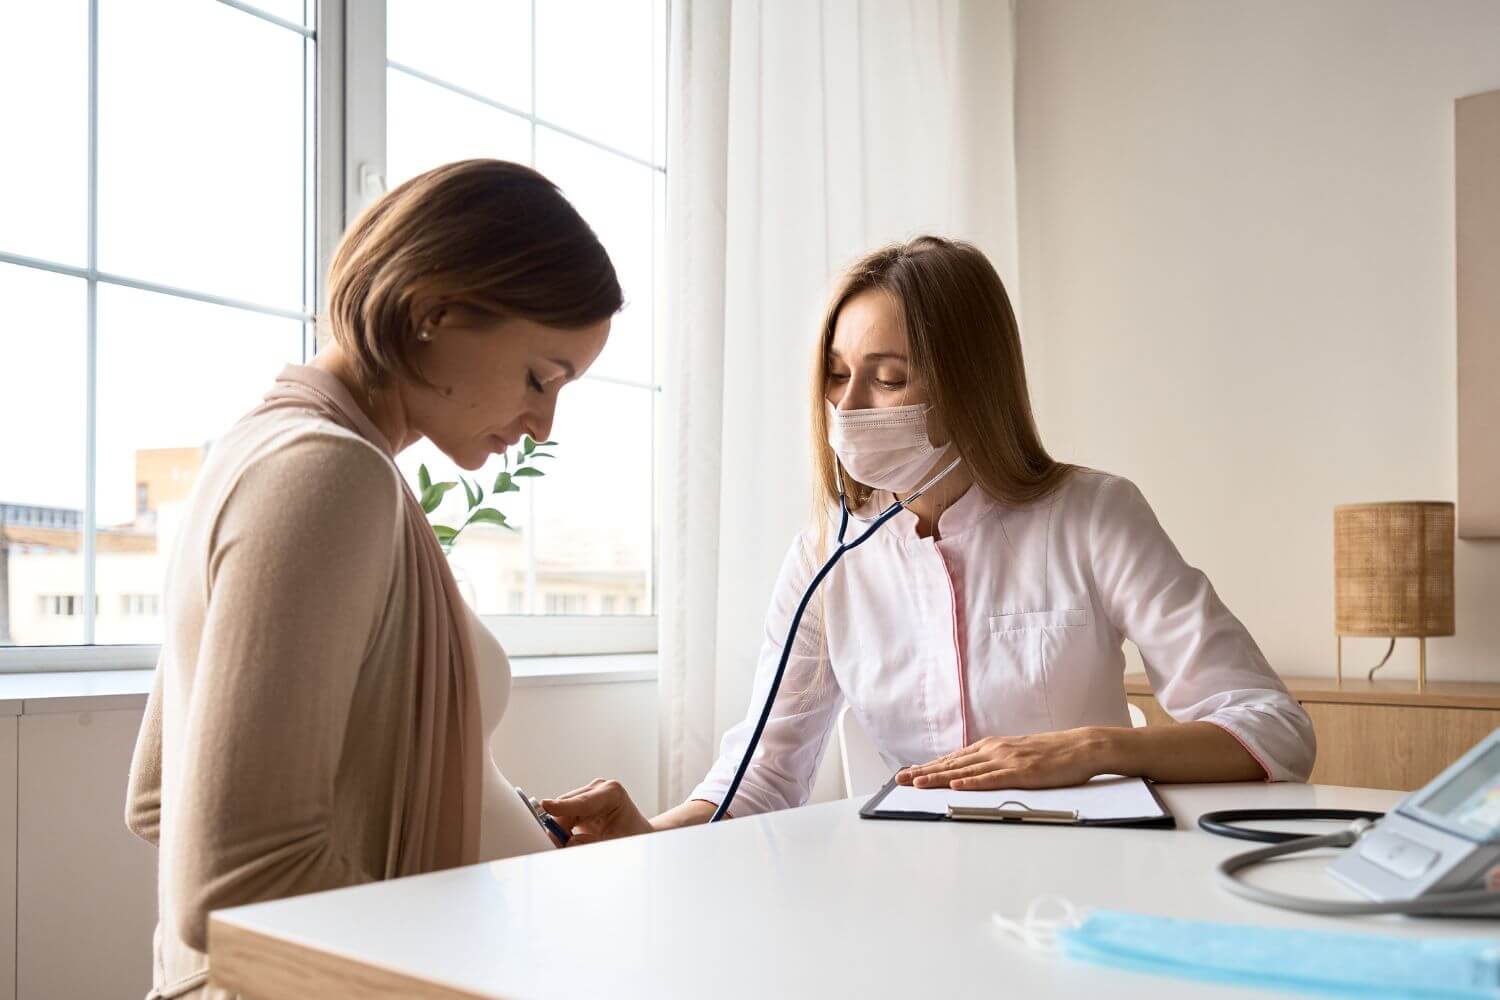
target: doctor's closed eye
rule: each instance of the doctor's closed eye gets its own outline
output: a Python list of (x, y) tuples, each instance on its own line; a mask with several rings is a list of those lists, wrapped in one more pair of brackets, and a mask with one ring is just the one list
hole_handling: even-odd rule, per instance
[[(901, 377), (887, 378), (876, 377), (873, 381), (879, 388), (894, 391), (907, 387), (907, 379)], [(850, 381), (850, 372), (836, 372), (830, 371), (827, 376), (828, 382), (840, 384)]]

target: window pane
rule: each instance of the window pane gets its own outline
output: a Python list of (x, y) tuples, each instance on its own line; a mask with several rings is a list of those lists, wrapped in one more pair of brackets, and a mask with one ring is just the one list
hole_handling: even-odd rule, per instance
[(4, 457), (0, 464), (0, 645), (75, 644), (83, 641), (83, 564), (81, 548), (85, 474), (86, 287), (84, 281), (37, 270), (0, 264), (0, 302), (5, 303), (6, 322), (0, 325), (0, 425), (3, 429)]
[(300, 35), (222, 4), (192, 0), (157, 0), (151, 3), (100, 0), (99, 265), (105, 271), (284, 308), (303, 306), (304, 39)]
[(316, 0), (255, 0), (249, 4), (259, 10), (292, 23), (311, 27), (311, 7)]
[(303, 329), (300, 322), (114, 286), (99, 287), (97, 350), (98, 417), (96, 490), (99, 528), (96, 569), (99, 604), (95, 641), (102, 643), (155, 642), (160, 640), (160, 606), (140, 601), (134, 613), (125, 611), (128, 596), (159, 594), (169, 549), (207, 446), (261, 399), (284, 364), (301, 361)]
[(387, 171), (391, 187), (417, 174), (441, 164), (476, 157), (491, 157), (526, 164), (530, 158), (530, 124), (524, 119), (418, 79), (397, 70), (387, 70)]
[[(521, 492), (485, 498), (484, 503), (503, 512), (516, 530), (481, 524), (465, 528), (449, 558), (462, 588), (479, 614), (652, 614), (650, 582), (653, 522), (652, 391), (584, 380), (563, 390), (553, 430), (555, 459), (535, 462), (546, 475), (522, 480)], [(416, 484), (418, 466), (425, 463), (434, 482), (452, 480), (460, 474), (490, 490), (503, 465), (496, 457), (475, 474), (462, 473), (425, 439), (400, 454), (396, 460), (409, 484)], [(457, 528), (465, 520), (467, 505), (462, 488), (451, 490), (431, 520)], [(534, 544), (536, 560), (536, 605), (528, 603), (528, 555)]]
[(81, 266), (86, 265), (88, 32), (85, 0), (54, 0), (50, 2), (10, 3), (0, 6), (0, 96), (0, 134), (6, 151), (0, 157), (0, 250)]
[[(496, 478), (505, 467), (496, 456), (475, 474), (460, 470), (425, 438), (401, 452), (395, 460), (408, 484), (416, 490), (419, 467), (425, 465), (433, 482), (455, 481), (460, 475), (472, 483), (478, 483), (486, 492), (481, 505), (501, 511), (513, 527), (509, 528), (481, 523), (464, 527), (448, 559), (463, 592), (478, 614), (520, 614), (529, 612), (527, 575), (529, 542), (526, 532), (529, 524), (528, 491), (535, 480), (522, 480), (522, 492), (510, 492), (497, 497), (490, 495)], [(429, 517), (434, 524), (461, 528), (468, 514), (468, 506), (462, 486), (448, 491), (441, 506)]]
[(542, 127), (537, 133), (537, 167), (557, 185), (599, 235), (610, 255), (625, 293), (626, 309), (613, 320), (609, 341), (590, 374), (652, 383), (653, 298), (653, 236), (657, 222), (654, 201), (654, 170)]
[(530, 0), (387, 0), (387, 58), (524, 112), (530, 111), (531, 71)]
[[(552, 434), (558, 445), (545, 477), (527, 485), (534, 490), (537, 598), (544, 613), (549, 603), (567, 614), (652, 614), (650, 581), (653, 545), (653, 391), (584, 380), (563, 390)], [(613, 597), (612, 612), (606, 601)]]
[(663, 30), (664, 5), (654, 0), (537, 0), (537, 63), (536, 104), (538, 117), (639, 157), (651, 159), (655, 146), (653, 131), (656, 124), (654, 61), (662, 47), (657, 37)]

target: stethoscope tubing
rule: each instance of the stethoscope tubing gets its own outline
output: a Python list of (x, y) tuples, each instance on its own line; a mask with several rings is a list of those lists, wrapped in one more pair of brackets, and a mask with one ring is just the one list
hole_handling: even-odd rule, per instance
[(1234, 824), (1257, 821), (1297, 821), (1320, 820), (1349, 822), (1362, 819), (1373, 822), (1383, 818), (1384, 813), (1358, 810), (1322, 808), (1283, 808), (1279, 809), (1243, 809), (1214, 811), (1202, 814), (1198, 820), (1198, 827), (1208, 833), (1229, 838), (1271, 844), (1278, 844), (1306, 838), (1311, 834), (1304, 833), (1254, 829), (1242, 827)]
[(851, 516), (839, 464), (835, 458), (834, 468), (840, 507), (840, 522), (837, 534), (838, 546), (814, 576), (805, 590), (791, 619), (780, 658), (761, 712), (736, 772), (722, 800), (708, 822), (718, 822), (726, 816), (746, 773), (767, 724), (786, 670), (797, 632), (806, 609), (821, 583), (845, 554), (865, 542), (885, 524), (958, 466), (962, 459), (956, 458), (903, 500), (897, 500), (868, 523), (868, 527), (852, 541), (846, 542), (845, 538)]

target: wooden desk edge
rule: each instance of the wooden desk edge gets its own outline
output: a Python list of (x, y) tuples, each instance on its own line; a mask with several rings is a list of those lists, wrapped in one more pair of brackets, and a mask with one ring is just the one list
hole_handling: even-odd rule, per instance
[[(1346, 678), (1340, 688), (1332, 677), (1307, 677), (1283, 676), (1282, 680), (1299, 701), (1316, 703), (1380, 705), (1470, 709), (1500, 709), (1500, 683), (1429, 681), (1424, 692), (1417, 692), (1415, 681), (1370, 681), (1363, 679)], [(1126, 694), (1133, 696), (1153, 696), (1153, 692), (1143, 673), (1125, 674)]]
[(484, 996), (359, 961), (293, 941), (255, 931), (211, 914), (208, 928), (210, 985), (258, 1000), (279, 1000), (283, 998), (336, 995), (354, 1000), (393, 1000), (416, 997), (426, 1000), (491, 1000)]

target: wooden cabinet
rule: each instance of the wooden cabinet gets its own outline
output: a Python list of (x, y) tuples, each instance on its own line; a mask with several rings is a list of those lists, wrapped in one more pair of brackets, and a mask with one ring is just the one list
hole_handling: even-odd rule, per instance
[[(1405, 790), (1419, 788), (1500, 725), (1500, 684), (1431, 682), (1419, 694), (1415, 682), (1346, 680), (1340, 686), (1331, 678), (1283, 678), (1314, 722), (1318, 743), (1317, 760), (1310, 779), (1313, 783)], [(1156, 702), (1143, 675), (1126, 676), (1127, 696), (1146, 713), (1148, 724), (1172, 723)]]

